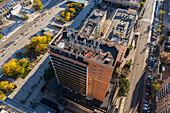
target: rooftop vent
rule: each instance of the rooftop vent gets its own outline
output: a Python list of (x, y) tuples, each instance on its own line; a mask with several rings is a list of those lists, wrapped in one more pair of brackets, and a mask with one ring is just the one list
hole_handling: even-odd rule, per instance
[(63, 49), (65, 45), (65, 43), (64, 42), (60, 42), (58, 45), (58, 48), (62, 48)]
[(108, 58), (107, 57), (104, 63), (107, 64), (109, 63), (110, 59)]

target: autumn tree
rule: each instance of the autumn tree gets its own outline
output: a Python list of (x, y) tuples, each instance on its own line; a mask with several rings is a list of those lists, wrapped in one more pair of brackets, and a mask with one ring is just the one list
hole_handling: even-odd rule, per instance
[(165, 14), (165, 11), (161, 10), (159, 12), (160, 15)]
[(40, 0), (34, 0), (34, 5), (33, 6), (36, 11), (42, 10), (43, 6), (43, 5)]
[(1, 81), (0, 84), (0, 89), (6, 92), (13, 91), (15, 87), (16, 86), (12, 83), (7, 82), (9, 81)]
[(69, 11), (73, 13), (77, 12), (76, 11), (75, 8), (69, 8)]
[(27, 16), (25, 12), (22, 17), (22, 20), (26, 20), (30, 18), (29, 17), (28, 14)]
[(154, 88), (154, 89), (158, 90), (160, 86), (160, 84), (152, 84)]
[(46, 49), (48, 45), (49, 44), (41, 44), (37, 45), (37, 47), (35, 48), (35, 52), (39, 53), (44, 52), (46, 52), (47, 49)]
[(22, 73), (23, 75), (26, 69), (29, 65), (29, 63), (26, 59), (22, 59), (18, 61), (17, 59), (11, 59), (10, 61), (3, 66), (2, 71), (5, 76), (15, 77), (15, 78), (22, 75)]
[(25, 59), (22, 59), (18, 61), (19, 65), (23, 67), (24, 68), (28, 68), (30, 66), (30, 62), (29, 61)]
[(0, 34), (0, 39), (3, 39), (3, 34)]
[(3, 66), (2, 71), (5, 76), (15, 77), (18, 76), (18, 75), (23, 73), (23, 70), (21, 66), (19, 64), (18, 66), (17, 59), (11, 59), (10, 61)]
[(0, 98), (1, 100), (5, 100), (6, 99), (6, 95), (2, 92), (0, 92)]

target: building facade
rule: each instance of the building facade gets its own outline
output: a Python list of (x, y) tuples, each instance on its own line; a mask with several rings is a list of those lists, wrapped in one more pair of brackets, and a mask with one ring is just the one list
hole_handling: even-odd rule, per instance
[(160, 87), (157, 92), (156, 100), (157, 102), (157, 113), (170, 113), (170, 76)]

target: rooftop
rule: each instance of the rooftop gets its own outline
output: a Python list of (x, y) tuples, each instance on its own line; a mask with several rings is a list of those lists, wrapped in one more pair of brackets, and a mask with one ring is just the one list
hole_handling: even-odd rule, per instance
[(41, 103), (36, 103), (36, 105), (34, 107), (35, 112), (38, 113), (56, 113), (56, 111), (49, 107)]
[(128, 46), (129, 44), (129, 40), (132, 40), (130, 39), (131, 37), (131, 33), (133, 32), (131, 32), (133, 29), (134, 24), (136, 19), (137, 13), (131, 10), (129, 10), (117, 9), (117, 10), (114, 17), (113, 16), (112, 22), (109, 29), (106, 34), (106, 38), (108, 38), (113, 41), (115, 41), (121, 45)]
[(3, 107), (4, 108), (5, 107), (4, 111), (5, 110), (11, 112), (15, 111), (17, 113), (24, 113), (22, 112), (31, 113), (35, 113), (35, 111), (27, 107), (22, 104), (19, 103), (12, 99), (8, 98), (6, 98), (5, 101), (0, 100), (0, 107), (2, 108)]
[(84, 24), (83, 28), (81, 30), (81, 34), (85, 36), (92, 35), (93, 34), (94, 36), (94, 32), (96, 29), (97, 25), (98, 25), (103, 22), (101, 22), (102, 19), (106, 19), (104, 18), (107, 11), (106, 11), (99, 9), (95, 9), (90, 15), (87, 19), (85, 23)]
[[(80, 57), (80, 62), (82, 57), (83, 58), (84, 58), (99, 62), (100, 63), (110, 66), (113, 66), (115, 62), (118, 52), (119, 48), (119, 45), (116, 45), (115, 42), (110, 41), (102, 39), (103, 38), (96, 38), (91, 36), (89, 37), (83, 37), (77, 33), (78, 32), (73, 30), (75, 29), (65, 28), (64, 29), (52, 42), (50, 47), (50, 51), (53, 51), (57, 53), (57, 54), (61, 54), (66, 56), (67, 57), (73, 58), (73, 57), (78, 60)], [(55, 48), (55, 51), (54, 50)]]

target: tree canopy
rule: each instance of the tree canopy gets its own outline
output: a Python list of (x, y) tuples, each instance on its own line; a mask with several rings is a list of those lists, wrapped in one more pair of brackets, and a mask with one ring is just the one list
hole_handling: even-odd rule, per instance
[(34, 5), (33, 5), (35, 10), (37, 11), (42, 10), (43, 6), (43, 5), (40, 0), (34, 0)]
[(12, 83), (7, 82), (9, 81), (1, 81), (0, 84), (0, 89), (6, 92), (11, 91), (13, 91), (15, 87), (16, 86)]
[(29, 66), (29, 61), (25, 60), (27, 59), (22, 59), (18, 61), (17, 59), (11, 59), (10, 61), (3, 66), (2, 71), (5, 76), (15, 77), (15, 78), (23, 74), (28, 66)]
[(126, 96), (128, 92), (130, 89), (130, 83), (128, 79), (122, 78), (119, 80), (119, 86), (120, 88), (118, 94), (120, 96)]
[(3, 34), (0, 34), (0, 39), (3, 39)]

